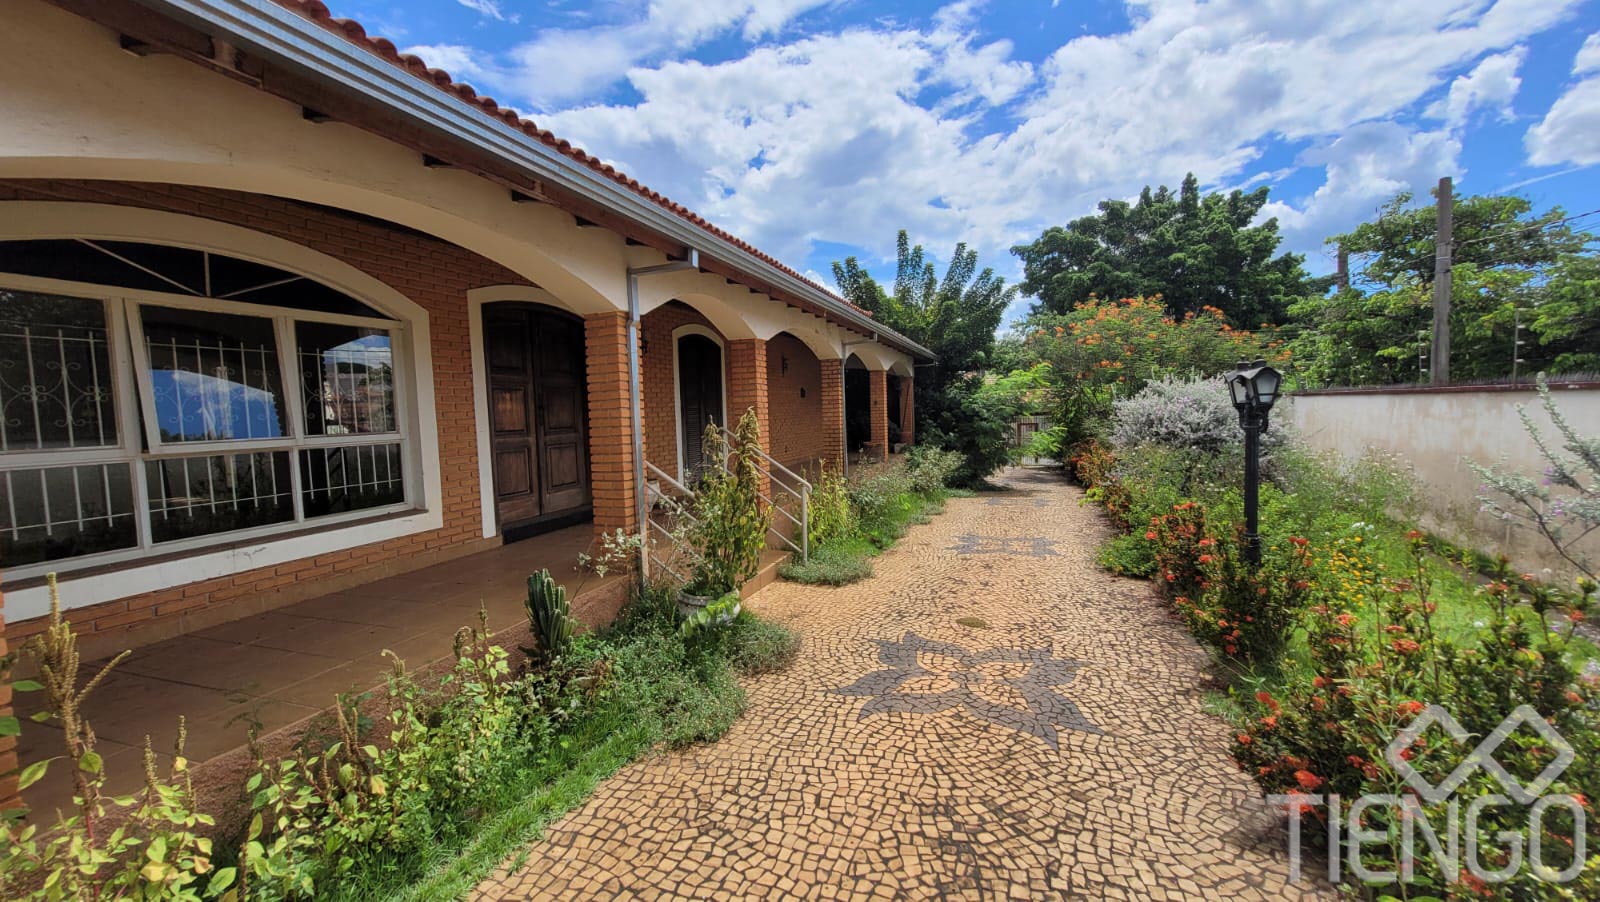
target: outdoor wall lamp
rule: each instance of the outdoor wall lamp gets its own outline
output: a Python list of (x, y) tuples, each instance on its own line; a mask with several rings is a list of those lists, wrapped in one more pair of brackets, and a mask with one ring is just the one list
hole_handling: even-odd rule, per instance
[(1232, 401), (1240, 417), (1240, 426), (1245, 435), (1245, 476), (1244, 493), (1245, 533), (1244, 558), (1251, 566), (1259, 565), (1261, 554), (1258, 527), (1258, 503), (1260, 436), (1268, 427), (1268, 413), (1278, 397), (1282, 374), (1259, 358), (1253, 362), (1240, 361), (1227, 382)]

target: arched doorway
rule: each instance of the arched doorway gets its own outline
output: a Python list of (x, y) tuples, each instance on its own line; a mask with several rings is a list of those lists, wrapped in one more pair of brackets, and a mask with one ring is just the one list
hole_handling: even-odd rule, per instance
[(845, 414), (847, 450), (849, 454), (857, 454), (871, 439), (871, 409), (869, 372), (858, 356), (852, 355), (847, 359), (844, 370)]
[(483, 309), (496, 512), (502, 533), (509, 541), (588, 516), (591, 509), (586, 424), (586, 388), (583, 323), (578, 317), (541, 305), (515, 302), (487, 304)]
[(685, 326), (675, 333), (674, 343), (680, 458), (680, 476), (686, 484), (692, 484), (704, 471), (706, 464), (703, 455), (702, 437), (707, 423), (726, 426), (723, 345), (707, 330)]

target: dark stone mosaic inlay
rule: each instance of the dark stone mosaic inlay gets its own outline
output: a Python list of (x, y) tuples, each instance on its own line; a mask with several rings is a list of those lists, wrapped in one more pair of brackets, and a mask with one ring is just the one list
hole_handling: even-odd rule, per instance
[(880, 661), (888, 668), (866, 674), (855, 682), (832, 691), (841, 696), (866, 698), (857, 719), (884, 712), (932, 714), (959, 707), (980, 720), (1038, 737), (1053, 749), (1059, 748), (1058, 727), (1098, 734), (1104, 731), (1088, 721), (1073, 702), (1053, 690), (1073, 680), (1082, 662), (1054, 657), (1053, 648), (995, 648), (974, 652), (949, 643), (933, 641), (908, 632), (899, 641), (877, 640)]
[(1056, 540), (1045, 537), (1022, 537), (963, 534), (956, 537), (952, 550), (959, 555), (1015, 555), (1037, 558), (1059, 556), (1055, 548)]

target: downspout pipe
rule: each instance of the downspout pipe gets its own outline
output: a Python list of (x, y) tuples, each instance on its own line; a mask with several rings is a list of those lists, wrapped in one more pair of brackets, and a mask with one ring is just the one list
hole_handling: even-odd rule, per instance
[(627, 268), (627, 287), (628, 317), (626, 334), (628, 347), (628, 369), (633, 469), (635, 485), (635, 501), (640, 539), (640, 572), (642, 580), (648, 578), (649, 557), (648, 546), (648, 494), (645, 477), (639, 344), (641, 321), (639, 290), (639, 279), (646, 276), (699, 269), (699, 253), (697, 249), (687, 247), (684, 259), (651, 266)]

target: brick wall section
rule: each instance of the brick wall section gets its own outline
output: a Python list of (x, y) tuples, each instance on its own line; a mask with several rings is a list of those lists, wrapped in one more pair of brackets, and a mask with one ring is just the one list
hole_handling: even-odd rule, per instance
[(769, 414), (772, 431), (770, 442), (771, 453), (778, 461), (796, 472), (815, 465), (819, 459), (826, 458), (833, 446), (839, 444), (837, 427), (831, 433), (823, 421), (824, 411), (822, 364), (808, 346), (793, 336), (781, 333), (767, 342), (767, 383)]
[[(21, 807), (18, 789), (18, 771), (17, 736), (0, 736), (0, 812)], [(0, 679), (0, 717), (13, 715), (13, 690), (9, 680)], [(0, 659), (4, 659), (10, 651), (4, 616), (4, 593), (0, 590)]]
[[(482, 538), (469, 340), (465, 295), (468, 288), (525, 281), (512, 272), (464, 249), (423, 235), (277, 198), (237, 192), (159, 184), (85, 181), (0, 180), (0, 200), (60, 200), (117, 204), (170, 211), (232, 223), (300, 243), (344, 261), (378, 278), (429, 311), (443, 495), (443, 525), (440, 529), (75, 610), (72, 619), (82, 632), (86, 655), (157, 640), (482, 549), (499, 542)], [(9, 625), (12, 643), (44, 629), (43, 617)], [(72, 583), (66, 579), (62, 589), (70, 598)]]
[(832, 468), (842, 467), (845, 439), (844, 360), (819, 360), (821, 411), (819, 420), (824, 438), (827, 443), (824, 458)]
[[(744, 339), (728, 342), (727, 350), (729, 372), (728, 389), (728, 405), (729, 427), (733, 428), (747, 410), (754, 410), (759, 424), (762, 450), (770, 455), (772, 451), (772, 430), (768, 387), (767, 342), (761, 339)], [(762, 492), (770, 495), (770, 480), (762, 476)]]
[(627, 313), (616, 312), (591, 315), (585, 318), (591, 483), (596, 534), (619, 529), (631, 533), (637, 530), (630, 396), (628, 388)]
[(869, 374), (870, 406), (870, 452), (882, 459), (886, 459), (888, 451), (888, 410), (887, 371), (871, 370)]
[(915, 444), (915, 386), (914, 379), (910, 377), (901, 377), (901, 399), (902, 409), (900, 418), (902, 441), (909, 446)]
[[(699, 325), (721, 335), (702, 314), (685, 304), (673, 300), (641, 317), (641, 337), (645, 347), (641, 361), (642, 399), (646, 460), (678, 479), (678, 432), (673, 331), (685, 325)], [(730, 417), (737, 417), (730, 399), (726, 406)], [(725, 385), (731, 383), (725, 372)]]

